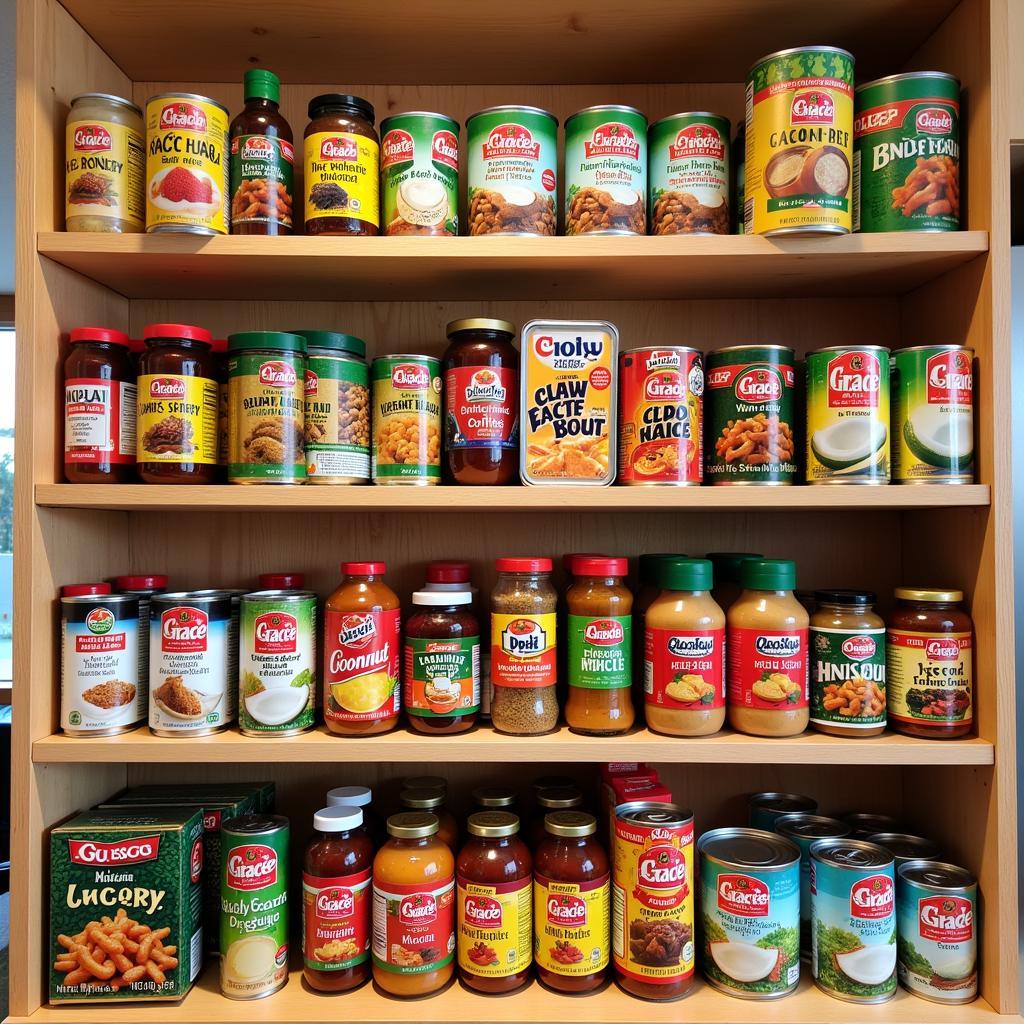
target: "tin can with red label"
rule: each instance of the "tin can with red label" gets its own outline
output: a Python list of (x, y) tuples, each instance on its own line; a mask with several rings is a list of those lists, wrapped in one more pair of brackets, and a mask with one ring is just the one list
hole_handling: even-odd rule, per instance
[(625, 352), (620, 356), (619, 481), (627, 485), (657, 485), (680, 486), (699, 485), (703, 479), (703, 398), (705, 381), (702, 355), (697, 349), (680, 346), (640, 347)]
[(381, 485), (435, 485), (441, 480), (441, 365), (438, 359), (421, 355), (399, 354), (379, 357), (372, 363), (372, 440), (371, 463), (373, 483)]

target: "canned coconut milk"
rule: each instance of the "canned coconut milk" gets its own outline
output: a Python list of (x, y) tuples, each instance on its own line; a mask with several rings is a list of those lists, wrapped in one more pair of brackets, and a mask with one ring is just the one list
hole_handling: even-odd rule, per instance
[(867, 841), (880, 846), (893, 854), (895, 869), (897, 875), (902, 864), (915, 860), (939, 860), (942, 854), (940, 847), (929, 839), (905, 833), (888, 831), (874, 834), (868, 837)]
[(704, 833), (697, 844), (700, 872), (700, 903), (703, 925), (703, 971), (709, 984), (733, 996), (749, 999), (770, 999), (786, 995), (797, 987), (800, 975), (800, 853), (788, 839), (763, 831), (744, 828), (723, 828)]
[(849, 839), (868, 840), (871, 836), (881, 833), (898, 833), (904, 831), (903, 824), (891, 816), (871, 813), (856, 812), (842, 815), (840, 819), (849, 824), (852, 830)]
[(821, 840), (811, 845), (812, 975), (818, 987), (830, 995), (849, 1002), (876, 1003), (887, 1001), (895, 994), (897, 953), (894, 867), (892, 854), (875, 844), (842, 838)]
[(371, 468), (373, 483), (383, 485), (435, 485), (440, 482), (441, 408), (441, 365), (439, 359), (420, 355), (399, 354), (379, 357), (372, 362), (372, 382), (373, 423)]
[(750, 827), (757, 830), (774, 832), (776, 820), (783, 816), (798, 813), (815, 814), (818, 810), (818, 801), (802, 795), (777, 792), (764, 792), (752, 795), (748, 802)]
[(222, 994), (234, 999), (257, 999), (271, 994), (286, 984), (288, 973), (288, 941), (289, 823), (286, 817), (274, 815), (246, 814), (222, 823), (222, 865), (220, 899), (220, 985)]

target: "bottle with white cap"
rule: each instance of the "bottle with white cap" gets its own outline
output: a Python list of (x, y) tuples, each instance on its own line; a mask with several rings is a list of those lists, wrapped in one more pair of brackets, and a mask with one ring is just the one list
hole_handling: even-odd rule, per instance
[(373, 795), (370, 787), (355, 785), (333, 787), (326, 795), (326, 806), (332, 807), (345, 805), (360, 808), (363, 815), (363, 829), (370, 838), (375, 847), (379, 847), (387, 839), (382, 819), (375, 812), (372, 806)]

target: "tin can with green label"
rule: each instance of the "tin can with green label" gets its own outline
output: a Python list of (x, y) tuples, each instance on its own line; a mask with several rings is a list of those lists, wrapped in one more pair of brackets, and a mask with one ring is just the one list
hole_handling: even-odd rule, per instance
[(246, 814), (221, 823), (222, 853), (220, 910), (221, 993), (231, 999), (257, 999), (271, 994), (286, 984), (288, 973), (288, 941), (289, 823), (286, 817), (274, 815)]
[(440, 483), (441, 411), (442, 378), (440, 361), (433, 357), (411, 354), (396, 354), (377, 357), (372, 364), (372, 480), (377, 485), (435, 485)]
[(937, 72), (917, 72), (889, 76), (857, 87), (855, 98), (853, 179), (854, 194), (854, 230), (865, 232), (900, 231), (954, 231), (960, 228), (960, 82), (953, 75)]

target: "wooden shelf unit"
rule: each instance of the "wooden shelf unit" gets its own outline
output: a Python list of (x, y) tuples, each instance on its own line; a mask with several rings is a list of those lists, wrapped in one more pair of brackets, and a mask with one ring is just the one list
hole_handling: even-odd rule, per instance
[[(434, 0), (396, 15), (379, 5), (310, 0), (289, 7), (263, 0), (175, 4), (146, 0), (18, 0), (18, 333), (12, 935), (10, 1005), (15, 1021), (312, 1021), (339, 1015), (354, 1021), (472, 1021), (651, 1020), (980, 1022), (1017, 1012), (1013, 605), (1010, 453), (1003, 425), (1010, 422), (1008, 0), (874, 0), (828, 6), (809, 0), (690, 0), (686, 3), (532, 0), (488, 13), (487, 41), (458, 0)], [(299, 847), (324, 790), (338, 784), (371, 783), (386, 806), (403, 775), (423, 769), (448, 775), (458, 812), (472, 783), (513, 780), (524, 789), (535, 774), (554, 770), (592, 784), (596, 763), (611, 758), (650, 760), (702, 829), (743, 822), (745, 795), (761, 788), (808, 792), (828, 814), (862, 809), (897, 815), (980, 876), (983, 998), (968, 1007), (938, 1007), (903, 993), (884, 1007), (851, 1007), (809, 987), (774, 1004), (747, 1004), (702, 986), (683, 1004), (639, 1004), (611, 985), (589, 998), (571, 1000), (534, 986), (510, 998), (484, 999), (458, 987), (411, 1007), (368, 988), (335, 999), (313, 995), (295, 973), (284, 992), (252, 1005), (222, 999), (212, 968), (181, 1005), (48, 1009), (44, 989), (48, 828), (129, 783), (273, 777)], [(342, 558), (385, 558), (389, 580), (404, 597), (421, 582), (424, 561), (465, 556), (486, 595), (497, 553), (573, 551), (753, 550), (798, 560), (800, 587), (847, 585), (875, 589), (886, 607), (894, 586), (911, 581), (963, 587), (976, 624), (977, 737), (960, 743), (917, 741), (893, 735), (857, 742), (814, 735), (776, 742), (730, 734), (692, 742), (637, 732), (605, 742), (559, 733), (534, 740), (499, 737), (485, 729), (441, 744), (406, 732), (348, 743), (319, 732), (276, 742), (227, 733), (196, 742), (158, 739), (144, 730), (105, 741), (57, 735), (59, 661), (55, 596), (61, 584), (128, 572), (167, 571), (181, 588), (249, 583), (258, 571), (298, 569), (321, 595), (333, 588)], [(826, 344), (953, 342), (976, 349), (978, 485), (967, 487), (732, 489), (342, 489), (74, 487), (62, 483), (59, 375), (69, 329), (90, 322), (139, 334), (150, 321), (195, 321), (222, 335), (244, 329), (339, 328), (366, 338), (371, 352), (443, 350), (445, 322), (463, 316), (609, 318), (620, 327), (623, 348), (654, 342), (713, 348), (747, 342), (789, 344), (801, 354)], [(930, 67), (956, 72), (964, 83), (965, 233), (773, 242), (762, 239), (550, 239), (366, 240), (79, 236), (62, 234), (63, 123), (72, 95), (101, 90), (137, 100), (174, 88), (215, 96), (237, 111), (244, 69), (260, 63), (283, 73), (282, 108), (300, 135), (309, 97), (333, 89), (365, 94), (381, 112), (438, 108), (462, 120), (479, 107), (508, 102), (544, 105), (563, 119), (586, 104), (635, 103), (653, 120), (678, 110), (709, 109), (740, 117), (744, 69), (764, 51), (813, 39), (853, 48), (860, 78)]]

